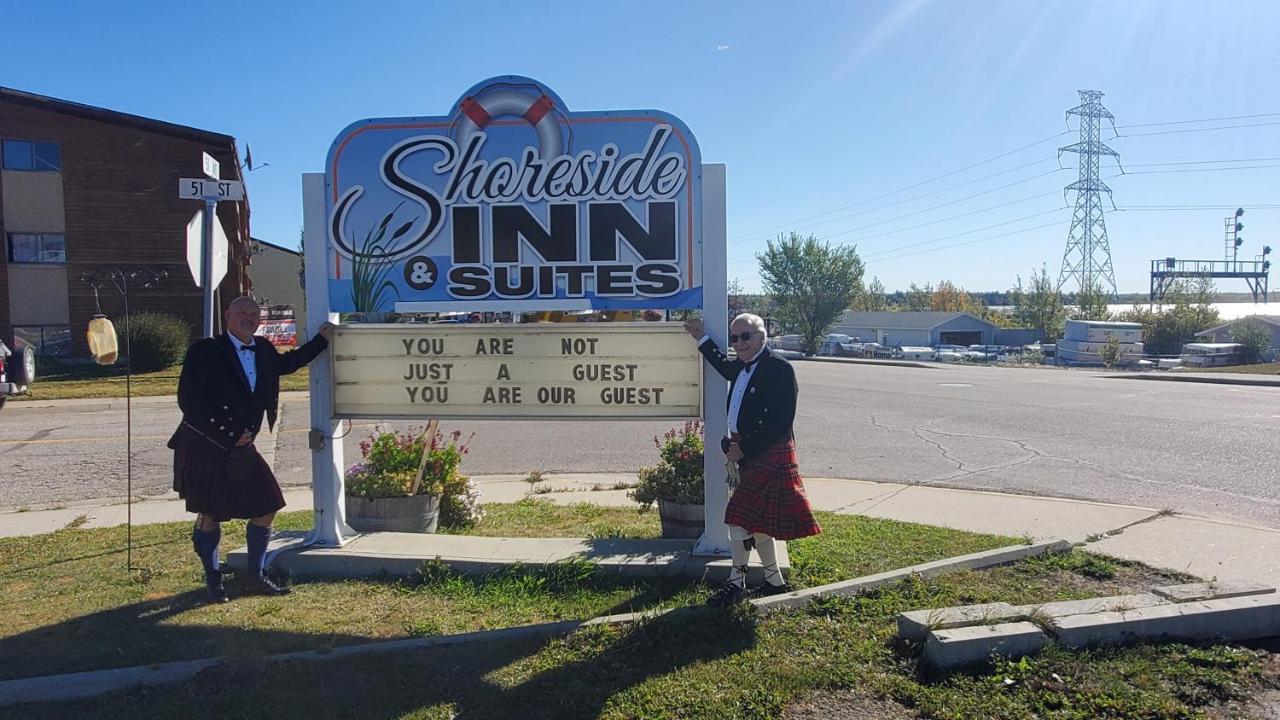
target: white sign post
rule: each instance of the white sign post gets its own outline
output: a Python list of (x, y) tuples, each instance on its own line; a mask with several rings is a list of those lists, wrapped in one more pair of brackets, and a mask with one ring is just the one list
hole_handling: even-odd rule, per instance
[[(216, 221), (216, 206), (219, 201), (243, 201), (243, 183), (235, 181), (195, 178), (181, 178), (179, 182), (179, 199), (200, 199), (204, 204), (202, 221), (197, 221), (194, 217), (192, 222), (200, 225), (198, 273), (195, 265), (191, 266), (198, 286), (203, 289), (204, 301), (202, 317), (202, 337), (213, 336), (215, 310), (214, 305), (214, 289), (226, 271), (226, 240), (219, 222)], [(188, 264), (192, 265), (193, 226), (188, 224)], [(221, 272), (217, 272), (218, 254), (216, 250), (218, 243), (215, 233), (221, 237), (222, 256), (221, 263)], [(205, 171), (220, 169), (206, 165)]]

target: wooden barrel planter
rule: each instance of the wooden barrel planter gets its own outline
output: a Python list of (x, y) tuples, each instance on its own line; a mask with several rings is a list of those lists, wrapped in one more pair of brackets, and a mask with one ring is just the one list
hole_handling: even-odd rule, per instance
[(383, 498), (345, 497), (347, 523), (355, 530), (361, 532), (385, 532), (434, 533), (437, 529), (439, 513), (439, 495), (415, 495), (409, 496)]
[(663, 538), (699, 538), (703, 533), (705, 524), (704, 511), (704, 504), (684, 504), (658, 499), (657, 503)]

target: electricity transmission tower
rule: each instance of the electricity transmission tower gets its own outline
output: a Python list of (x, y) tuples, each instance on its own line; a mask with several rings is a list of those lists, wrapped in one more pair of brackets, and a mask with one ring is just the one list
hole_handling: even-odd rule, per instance
[(1079, 115), (1079, 142), (1059, 148), (1058, 156), (1065, 152), (1078, 153), (1078, 180), (1065, 187), (1064, 193), (1075, 190), (1076, 196), (1075, 207), (1057, 286), (1060, 292), (1069, 279), (1076, 279), (1081, 293), (1105, 291), (1115, 297), (1116, 288), (1108, 239), (1100, 196), (1104, 191), (1111, 199), (1111, 190), (1099, 177), (1100, 156), (1108, 155), (1118, 159), (1119, 154), (1100, 140), (1101, 123), (1104, 118), (1111, 122), (1114, 132), (1114, 117), (1101, 103), (1102, 91), (1080, 90), (1080, 105), (1067, 111), (1068, 127), (1071, 115)]

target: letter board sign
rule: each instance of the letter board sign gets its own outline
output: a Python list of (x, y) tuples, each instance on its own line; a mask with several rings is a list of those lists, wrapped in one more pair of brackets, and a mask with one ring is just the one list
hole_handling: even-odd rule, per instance
[(700, 417), (701, 402), (701, 357), (679, 323), (593, 323), (577, 325), (519, 324), (456, 325), (448, 324), (362, 324), (338, 326), (333, 336), (334, 417), (483, 418), (598, 418), (623, 419)]

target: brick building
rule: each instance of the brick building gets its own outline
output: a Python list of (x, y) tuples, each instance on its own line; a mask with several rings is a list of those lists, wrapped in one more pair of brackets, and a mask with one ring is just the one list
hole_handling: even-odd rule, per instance
[[(4, 252), (0, 254), (0, 337), (12, 346), (14, 337), (29, 342), (46, 355), (82, 356), (87, 353), (85, 330), (97, 309), (92, 288), (80, 279), (89, 272), (144, 266), (165, 270), (168, 276), (154, 288), (130, 290), (130, 312), (154, 311), (178, 314), (193, 326), (193, 336), (200, 333), (203, 293), (194, 283), (186, 261), (186, 225), (201, 203), (177, 198), (178, 179), (202, 176), (202, 151), (220, 161), (222, 179), (241, 180), (234, 137), (0, 87), (0, 238), (4, 238)], [(229, 242), (228, 271), (217, 290), (221, 307), (250, 287), (246, 266), (249, 239), (248, 202), (219, 202), (217, 213)], [(110, 284), (100, 292), (101, 311), (113, 319), (123, 313), (123, 301)]]

